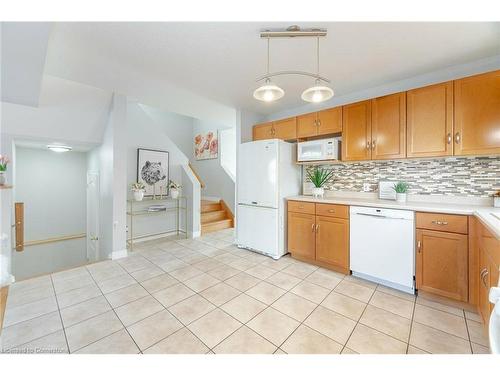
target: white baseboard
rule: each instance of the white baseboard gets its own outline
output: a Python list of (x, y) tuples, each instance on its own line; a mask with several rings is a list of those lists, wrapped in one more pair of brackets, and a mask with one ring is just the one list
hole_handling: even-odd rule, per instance
[(113, 251), (111, 255), (111, 259), (114, 260), (124, 258), (128, 256), (127, 248), (122, 250), (117, 251)]
[(2, 283), (0, 283), (0, 287), (8, 286), (9, 285), (14, 283), (15, 282), (15, 278), (14, 275), (10, 274), (4, 279), (6, 280)]
[(203, 196), (202, 195), (201, 200), (213, 201), (218, 202), (223, 199), (219, 197), (207, 196)]
[[(162, 234), (156, 235), (146, 236), (148, 237), (137, 238), (133, 239), (133, 243), (135, 244), (139, 243), (168, 237), (177, 235), (176, 231), (174, 230), (173, 232), (169, 233)], [(181, 233), (184, 233), (183, 230), (180, 230)]]

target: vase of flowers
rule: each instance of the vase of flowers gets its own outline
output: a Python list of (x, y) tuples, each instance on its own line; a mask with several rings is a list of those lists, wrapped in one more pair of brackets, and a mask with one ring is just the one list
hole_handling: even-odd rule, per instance
[(309, 168), (306, 172), (308, 181), (310, 181), (314, 186), (312, 193), (313, 197), (318, 198), (324, 198), (324, 185), (328, 182), (332, 180), (333, 172), (334, 171), (322, 168), (316, 167), (311, 170)]
[(135, 182), (137, 183), (133, 183), (131, 189), (135, 201), (142, 201), (144, 197), (145, 189), (145, 185), (141, 182)]
[(409, 186), (409, 184), (405, 182), (399, 182), (394, 185), (394, 189), (396, 193), (396, 201), (400, 203), (406, 203), (407, 199), (407, 193)]
[(172, 199), (176, 199), (179, 197), (180, 191), (180, 190), (182, 187), (181, 185), (171, 180), (169, 180), (169, 185), (168, 185), (170, 193)]
[(3, 155), (0, 155), (0, 185), (4, 185), (6, 182), (6, 177), (5, 177), (7, 169), (7, 166), (10, 161), (11, 160), (7, 157)]

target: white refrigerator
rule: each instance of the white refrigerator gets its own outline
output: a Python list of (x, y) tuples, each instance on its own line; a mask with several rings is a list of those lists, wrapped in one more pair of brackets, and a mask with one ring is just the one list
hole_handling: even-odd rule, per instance
[(283, 141), (274, 139), (251, 142), (241, 144), (238, 159), (237, 190), (236, 242), (238, 246), (270, 256), (276, 260), (287, 253), (286, 240), (286, 197), (300, 194), (301, 168), (296, 163), (296, 144), (287, 143)]

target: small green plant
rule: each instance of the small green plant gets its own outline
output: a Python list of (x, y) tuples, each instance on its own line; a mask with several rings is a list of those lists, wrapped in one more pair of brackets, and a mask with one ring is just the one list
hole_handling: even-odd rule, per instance
[(145, 190), (145, 185), (141, 182), (136, 182), (131, 185), (132, 192), (133, 191), (140, 191)]
[(11, 160), (7, 157), (3, 155), (0, 155), (0, 172), (5, 172), (7, 170), (7, 166), (10, 161)]
[(409, 188), (409, 184), (405, 182), (399, 182), (395, 184), (393, 188), (396, 192), (397, 193), (407, 193), (407, 192)]
[(179, 184), (171, 180), (169, 180), (169, 184), (168, 185), (169, 189), (174, 189), (178, 190), (182, 188), (183, 187)]
[(326, 183), (333, 179), (333, 174), (334, 176), (333, 170), (324, 169), (322, 168), (316, 167), (311, 171), (309, 168), (306, 172), (308, 180), (313, 183), (313, 185), (317, 188), (321, 188)]

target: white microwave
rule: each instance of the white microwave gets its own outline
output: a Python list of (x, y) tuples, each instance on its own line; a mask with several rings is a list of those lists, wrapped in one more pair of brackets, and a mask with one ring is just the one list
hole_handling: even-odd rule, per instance
[(297, 161), (312, 161), (335, 160), (339, 160), (339, 138), (328, 138), (302, 142), (297, 143)]

